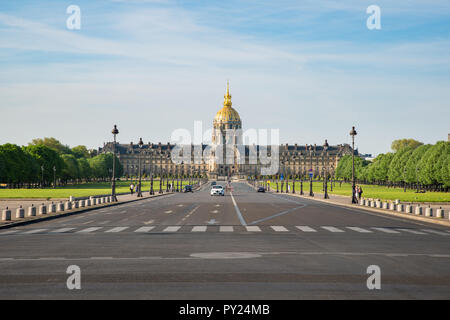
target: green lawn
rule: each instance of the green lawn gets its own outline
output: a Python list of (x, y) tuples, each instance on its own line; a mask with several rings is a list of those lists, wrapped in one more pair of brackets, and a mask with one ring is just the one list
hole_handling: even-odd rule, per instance
[[(68, 198), (69, 196), (80, 197), (107, 194), (111, 192), (111, 184), (106, 182), (104, 183), (87, 183), (56, 188), (34, 189), (0, 189), (0, 199), (29, 198), (40, 198), (47, 199)], [(129, 186), (132, 181), (118, 181), (116, 184), (116, 193), (122, 193), (129, 192)], [(150, 190), (150, 181), (142, 181), (142, 189), (144, 193)], [(154, 180), (153, 185), (154, 190), (158, 192), (160, 184), (159, 180)], [(163, 182), (163, 191), (166, 187), (166, 179)], [(183, 180), (183, 186), (188, 184), (188, 180)], [(172, 183), (170, 179), (168, 183)]]
[[(371, 185), (361, 185), (363, 192), (362, 197), (369, 198), (375, 198), (385, 200), (394, 200), (398, 199), (405, 202), (450, 202), (450, 193), (437, 192), (415, 193), (415, 190), (408, 190), (404, 193), (403, 188), (389, 188), (381, 186)], [(330, 191), (330, 183), (328, 183), (328, 190), (330, 194), (351, 196), (351, 184), (343, 182), (341, 187), (337, 181), (333, 186), (333, 191)], [(323, 182), (313, 182), (313, 193), (323, 193)], [(303, 183), (303, 192), (308, 195), (309, 191), (309, 181)], [(300, 192), (300, 182), (295, 182), (295, 191)], [(271, 181), (271, 189), (276, 191), (276, 184)], [(292, 182), (290, 182), (291, 190), (292, 192)], [(283, 190), (285, 192), (285, 185)]]

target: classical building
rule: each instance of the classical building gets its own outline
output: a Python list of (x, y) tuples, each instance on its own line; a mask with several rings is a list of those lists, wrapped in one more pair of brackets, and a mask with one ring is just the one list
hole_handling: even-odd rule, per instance
[[(116, 144), (115, 148), (118, 158), (122, 165), (126, 176), (137, 176), (140, 161), (143, 174), (156, 176), (181, 175), (203, 176), (212, 179), (238, 178), (243, 179), (255, 175), (266, 175), (301, 176), (306, 177), (311, 172), (316, 176), (322, 176), (326, 173), (333, 174), (339, 160), (343, 155), (352, 153), (351, 145), (345, 144), (330, 146), (326, 143), (322, 145), (310, 144), (289, 144), (273, 146), (248, 145), (244, 143), (245, 137), (242, 130), (242, 122), (238, 113), (232, 106), (228, 83), (223, 106), (216, 114), (213, 123), (212, 143), (208, 145), (204, 144), (199, 145), (179, 146), (172, 144), (153, 143), (149, 142), (141, 145), (131, 142), (127, 144)], [(113, 142), (104, 143), (103, 148), (99, 148), (99, 153), (113, 152)], [(183, 160), (176, 162), (172, 160), (173, 153), (182, 156)], [(269, 164), (268, 159), (273, 159)], [(275, 168), (275, 171), (268, 168)], [(354, 154), (358, 154), (357, 149)]]

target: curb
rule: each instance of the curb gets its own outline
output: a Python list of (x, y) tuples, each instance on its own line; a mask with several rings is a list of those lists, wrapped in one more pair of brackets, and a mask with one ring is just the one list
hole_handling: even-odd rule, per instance
[[(288, 194), (286, 195), (317, 201), (334, 205), (357, 209), (380, 213), (392, 216), (409, 219), (423, 222), (432, 223), (448, 227), (450, 227), (450, 221), (444, 220), (437, 220), (419, 216), (411, 215), (404, 213), (400, 213), (387, 211), (380, 209), (375, 208), (349, 204), (344, 204), (328, 200), (313, 198), (296, 194)], [(282, 193), (285, 194), (287, 193)]]
[(116, 206), (123, 204), (144, 200), (167, 195), (174, 194), (173, 192), (162, 194), (156, 194), (150, 197), (136, 199), (119, 202), (109, 203), (104, 205), (98, 206), (86, 207), (82, 209), (74, 211), (66, 212), (60, 214), (54, 215), (35, 218), (30, 220), (13, 222), (5, 225), (0, 225), (0, 229), (7, 229), (19, 226), (22, 226), (40, 222), (47, 221), (63, 217), (65, 217), (82, 213), (98, 209)]

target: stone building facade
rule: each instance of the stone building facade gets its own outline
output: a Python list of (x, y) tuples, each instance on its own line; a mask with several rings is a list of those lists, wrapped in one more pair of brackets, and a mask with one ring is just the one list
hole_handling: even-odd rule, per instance
[[(147, 143), (140, 146), (132, 142), (128, 144), (116, 144), (115, 150), (124, 170), (125, 176), (137, 176), (140, 162), (142, 174), (158, 176), (163, 175), (201, 176), (213, 179), (225, 179), (234, 178), (245, 179), (249, 176), (267, 175), (269, 165), (260, 159), (262, 154), (272, 156), (272, 149), (277, 152), (278, 157), (273, 157), (277, 161), (275, 171), (271, 171), (268, 175), (299, 176), (307, 177), (310, 171), (315, 177), (333, 174), (339, 160), (343, 155), (352, 153), (352, 147), (347, 144), (328, 146), (312, 144), (289, 144), (273, 146), (245, 145), (243, 141), (242, 124), (239, 114), (232, 106), (231, 97), (228, 84), (223, 106), (223, 108), (218, 111), (213, 121), (212, 144), (208, 145), (175, 146), (175, 144)], [(113, 143), (109, 142), (99, 149), (99, 153), (113, 151)], [(182, 161), (173, 161), (173, 153), (183, 156)], [(354, 154), (358, 154), (357, 149)]]

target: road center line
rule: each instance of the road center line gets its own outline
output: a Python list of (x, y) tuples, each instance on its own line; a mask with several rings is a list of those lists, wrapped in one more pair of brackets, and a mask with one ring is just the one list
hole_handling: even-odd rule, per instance
[(247, 225), (239, 209), (232, 193), (231, 191), (230, 194), (230, 195), (236, 211), (238, 217), (242, 225), (245, 226)]

